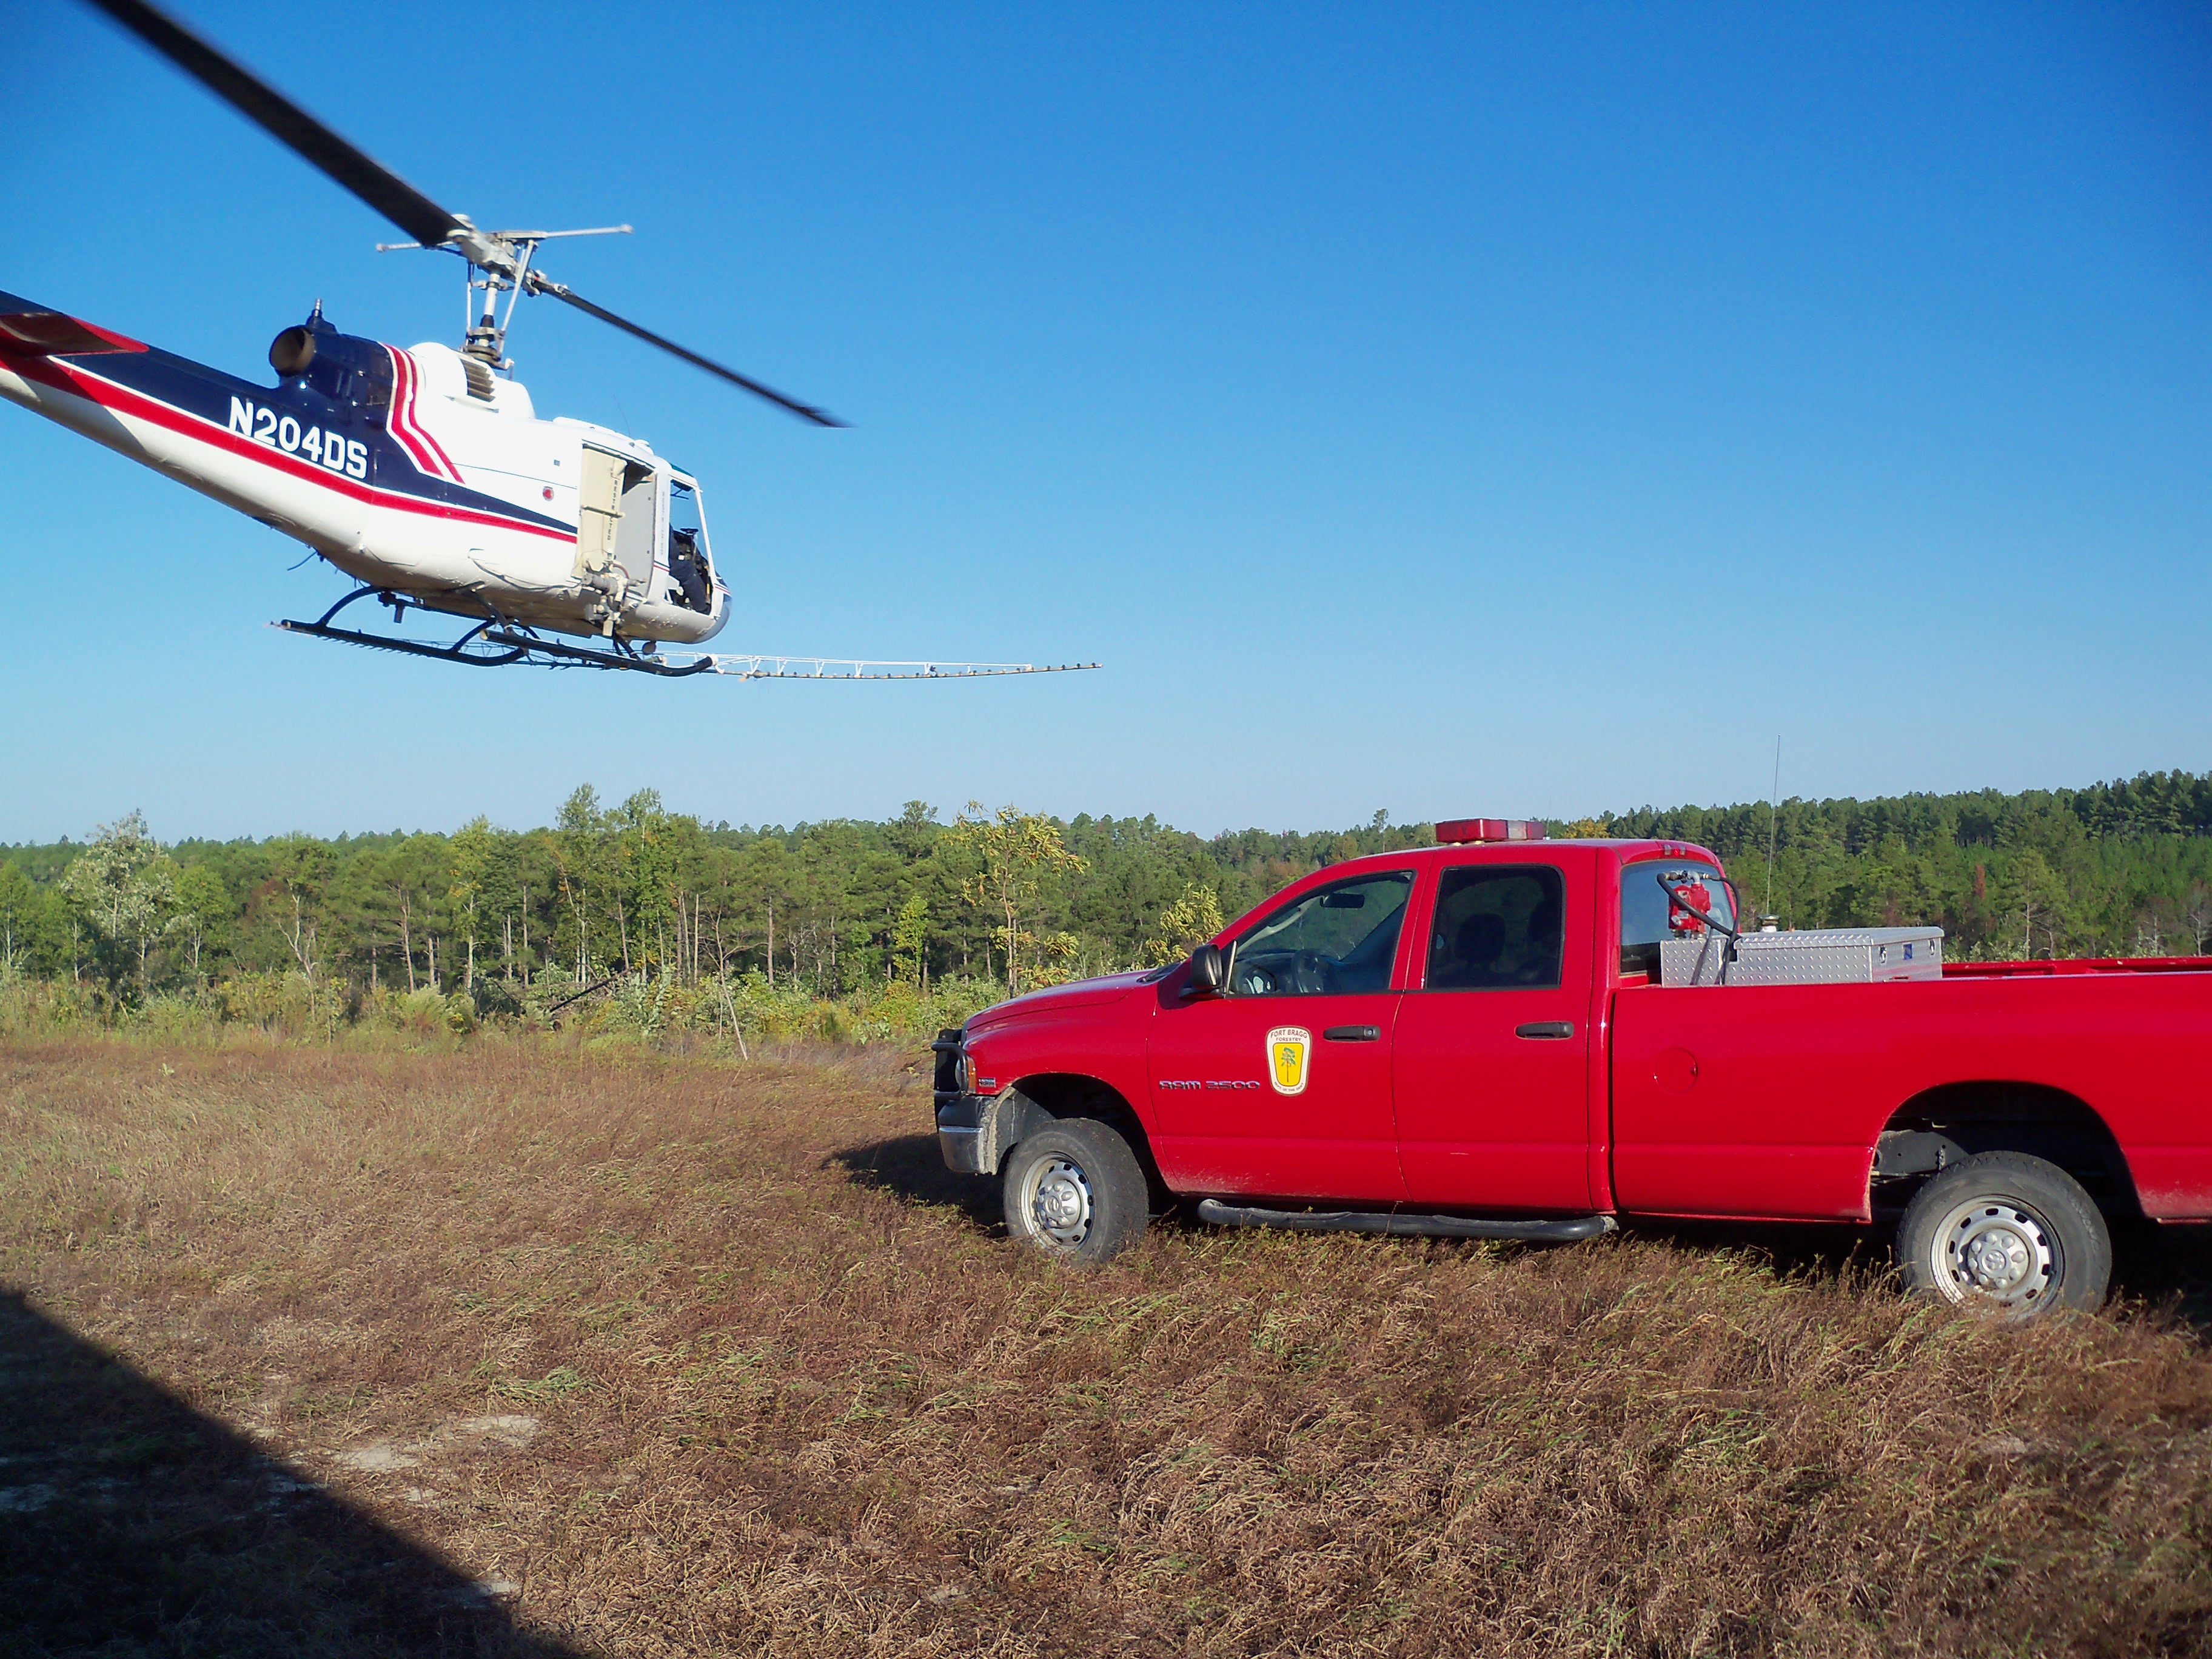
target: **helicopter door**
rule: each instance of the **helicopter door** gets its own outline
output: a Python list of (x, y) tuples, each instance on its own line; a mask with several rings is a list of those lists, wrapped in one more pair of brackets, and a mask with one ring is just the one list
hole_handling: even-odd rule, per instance
[(617, 526), (620, 520), (623, 461), (611, 453), (586, 447), (583, 449), (579, 491), (580, 520), (574, 575), (579, 581), (587, 581), (608, 569), (613, 559)]
[(575, 574), (582, 581), (618, 567), (628, 587), (640, 588), (651, 579), (657, 539), (653, 468), (587, 446), (583, 449), (579, 494), (580, 514)]

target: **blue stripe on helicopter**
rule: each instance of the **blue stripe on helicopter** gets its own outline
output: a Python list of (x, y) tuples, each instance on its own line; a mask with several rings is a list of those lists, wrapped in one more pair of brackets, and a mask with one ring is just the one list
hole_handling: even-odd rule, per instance
[[(377, 416), (352, 404), (328, 398), (307, 386), (262, 386), (151, 346), (140, 349), (42, 353), (81, 374), (112, 382), (155, 402), (250, 440), (263, 449), (319, 464), (329, 473), (430, 504), (513, 520), (519, 526), (572, 538), (576, 526), (424, 472)], [(318, 453), (299, 454), (311, 432), (319, 451), (332, 435), (345, 446), (345, 465), (328, 466)], [(49, 309), (0, 290), (0, 315), (46, 313)], [(297, 438), (292, 450), (282, 447), (288, 416)]]

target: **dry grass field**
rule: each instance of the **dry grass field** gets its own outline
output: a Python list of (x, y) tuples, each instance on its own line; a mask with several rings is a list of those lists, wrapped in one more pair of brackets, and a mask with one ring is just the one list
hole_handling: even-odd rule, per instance
[(2020, 1331), (1902, 1302), (1838, 1246), (1644, 1233), (1553, 1251), (1164, 1227), (1104, 1272), (1069, 1274), (1006, 1245), (988, 1194), (937, 1165), (925, 1079), (880, 1049), (728, 1065), (484, 1038), (450, 1052), (61, 1042), (0, 1049), (0, 1650), (32, 1655), (640, 1654), (2154, 1654), (2212, 1648), (2212, 1361), (2175, 1296), (2209, 1276), (2196, 1247), (2135, 1248), (2123, 1304), (2101, 1317)]

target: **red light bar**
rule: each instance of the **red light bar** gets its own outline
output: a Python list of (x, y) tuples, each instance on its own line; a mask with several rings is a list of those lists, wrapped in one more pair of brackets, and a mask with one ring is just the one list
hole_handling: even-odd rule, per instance
[(1535, 820), (1510, 820), (1493, 818), (1472, 818), (1438, 822), (1436, 826), (1436, 840), (1441, 844), (1543, 840), (1547, 833), (1544, 823)]

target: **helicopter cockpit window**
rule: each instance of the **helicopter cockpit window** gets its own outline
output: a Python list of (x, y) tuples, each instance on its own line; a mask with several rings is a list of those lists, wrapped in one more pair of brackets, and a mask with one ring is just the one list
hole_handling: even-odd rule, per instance
[(696, 489), (685, 483), (673, 481), (670, 484), (668, 568), (673, 586), (669, 599), (703, 614), (712, 611), (713, 575)]

